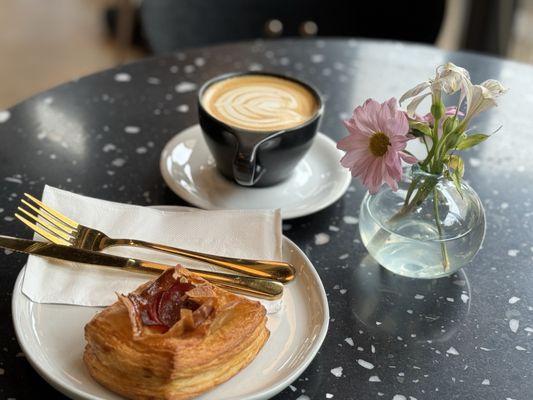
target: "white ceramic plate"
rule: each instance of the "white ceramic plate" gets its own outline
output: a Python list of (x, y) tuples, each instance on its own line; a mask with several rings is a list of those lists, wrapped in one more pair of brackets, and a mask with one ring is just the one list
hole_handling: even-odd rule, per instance
[[(322, 344), (328, 328), (329, 314), (327, 299), (320, 278), (306, 255), (293, 242), (283, 237), (283, 259), (295, 265), (298, 277), (285, 288), (282, 311), (269, 315), (267, 326), (271, 333), (270, 338), (253, 362), (233, 378), (198, 398), (202, 400), (239, 400), (268, 399), (281, 391), (297, 378), (311, 362)], [(58, 390), (75, 399), (119, 399), (121, 398), (101, 386), (90, 377), (82, 361), (84, 346), (84, 326), (100, 308), (34, 303), (21, 293), (24, 268), (19, 274), (13, 291), (12, 304), (13, 320), (18, 341), (26, 357), (39, 374)]]
[(179, 196), (191, 204), (204, 209), (263, 209), (280, 208), (284, 219), (296, 218), (314, 213), (323, 209), (335, 202), (346, 192), (351, 180), (350, 172), (340, 166), (339, 161), (343, 153), (337, 149), (335, 142), (323, 134), (318, 133), (309, 151), (297, 166), (292, 176), (286, 181), (274, 186), (263, 188), (249, 188), (240, 186), (226, 179), (217, 171), (214, 160), (205, 142), (199, 125), (194, 125), (179, 133), (168, 142), (161, 154), (160, 167), (162, 175), (167, 185)]

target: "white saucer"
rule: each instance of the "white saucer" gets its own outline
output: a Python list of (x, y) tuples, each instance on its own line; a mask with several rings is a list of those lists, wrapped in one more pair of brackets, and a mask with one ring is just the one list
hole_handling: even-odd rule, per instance
[[(266, 344), (252, 363), (227, 382), (200, 396), (196, 400), (252, 400), (267, 399), (282, 391), (306, 369), (318, 351), (326, 335), (329, 321), (329, 311), (325, 291), (318, 275), (308, 258), (292, 241), (283, 237), (283, 260), (291, 263), (297, 268), (297, 278), (285, 287), (282, 310), (268, 316), (267, 326), (271, 334)], [(84, 326), (101, 308), (51, 304), (41, 304), (30, 301), (21, 291), (24, 272), (22, 268), (14, 286), (12, 300), (12, 315), (18, 341), (27, 359), (40, 375), (61, 392), (74, 399), (107, 400), (118, 400), (122, 398), (102, 387), (90, 377), (82, 361), (82, 356), (85, 344), (84, 335)]]
[(292, 176), (286, 181), (274, 186), (263, 188), (246, 188), (226, 179), (217, 171), (214, 160), (205, 142), (199, 125), (194, 125), (179, 133), (168, 142), (161, 154), (160, 167), (162, 175), (167, 185), (180, 197), (191, 204), (204, 209), (263, 209), (280, 208), (284, 219), (296, 218), (317, 212), (332, 204), (344, 194), (350, 184), (351, 176), (347, 170), (341, 167), (339, 161), (343, 153), (337, 149), (335, 142), (323, 134), (318, 133), (311, 148), (304, 158), (297, 166)]

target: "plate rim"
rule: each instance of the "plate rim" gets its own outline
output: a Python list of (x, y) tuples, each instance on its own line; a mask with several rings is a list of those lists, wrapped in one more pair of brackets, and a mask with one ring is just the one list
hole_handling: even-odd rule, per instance
[[(167, 157), (165, 155), (169, 153), (171, 147), (175, 146), (174, 142), (178, 139), (179, 135), (195, 129), (201, 129), (199, 124), (194, 124), (181, 130), (169, 139), (161, 151), (159, 165), (160, 172), (168, 188), (178, 196), (193, 206), (208, 210), (225, 209), (211, 206), (210, 203), (197, 201), (198, 196), (193, 196), (189, 191), (185, 190), (179, 185), (177, 185), (175, 181), (166, 169), (166, 161)], [(284, 211), (282, 208), (281, 210), (283, 220), (295, 219), (313, 214), (323, 210), (338, 201), (346, 192), (352, 180), (351, 174), (346, 170), (345, 176), (340, 189), (336, 192), (334, 196), (329, 197), (327, 201), (320, 203), (316, 206), (301, 210), (300, 209)], [(336, 148), (336, 142), (325, 134), (318, 130), (316, 137), (326, 141), (331, 146)]]
[[(279, 393), (287, 387), (299, 377), (307, 368), (314, 359), (322, 346), (329, 328), (329, 323), (330, 317), (328, 299), (322, 281), (314, 265), (304, 252), (291, 240), (283, 234), (283, 242), (287, 243), (288, 247), (294, 249), (310, 266), (309, 271), (317, 283), (318, 292), (324, 312), (324, 316), (320, 330), (304, 361), (295, 369), (289, 373), (286, 377), (276, 384), (260, 392), (246, 398), (246, 400), (257, 400), (269, 398)], [(47, 372), (33, 357), (26, 343), (22, 338), (18, 315), (20, 315), (18, 307), (20, 296), (25, 296), (22, 292), (21, 287), (24, 276), (26, 266), (24, 265), (18, 273), (13, 289), (11, 304), (12, 319), (17, 340), (29, 363), (40, 376), (54, 388), (68, 397), (83, 400), (105, 400), (100, 397), (94, 396), (72, 386), (65, 386), (57, 379), (52, 374)]]

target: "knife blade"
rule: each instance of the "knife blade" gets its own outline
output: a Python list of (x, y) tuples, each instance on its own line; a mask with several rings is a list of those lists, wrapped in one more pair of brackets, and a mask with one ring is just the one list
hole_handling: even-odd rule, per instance
[[(0, 235), (0, 247), (11, 250), (32, 255), (88, 264), (122, 268), (127, 268), (133, 259), (126, 258), (107, 254), (60, 245), (57, 245), (50, 242), (42, 242)], [(158, 264), (162, 267), (159, 271), (160, 272), (169, 267), (162, 264)]]
[[(137, 272), (154, 273), (159, 273), (173, 266), (132, 258), (123, 257), (56, 244), (0, 235), (0, 248), (42, 257), (70, 261), (85, 264), (96, 265), (123, 269)], [(283, 284), (268, 279), (247, 277), (238, 275), (191, 269), (187, 269), (192, 272), (213, 283), (233, 291), (257, 297), (265, 298), (270, 300), (280, 298), (283, 293)]]

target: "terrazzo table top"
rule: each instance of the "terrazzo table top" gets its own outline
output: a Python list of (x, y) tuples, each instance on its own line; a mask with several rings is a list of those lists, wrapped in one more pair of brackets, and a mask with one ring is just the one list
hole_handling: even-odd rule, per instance
[[(497, 108), (478, 119), (477, 130), (488, 133), (503, 125), (497, 136), (466, 154), (467, 178), (481, 197), (487, 212), (487, 230), (484, 246), (473, 263), (453, 277), (432, 281), (418, 281), (394, 276), (370, 261), (358, 235), (358, 209), (365, 190), (354, 180), (344, 198), (318, 214), (284, 222), (284, 233), (305, 251), (315, 265), (328, 294), (331, 317), (329, 331), (321, 350), (304, 374), (275, 399), (448, 399), (525, 400), (533, 398), (533, 229), (533, 173), (533, 67), (467, 53), (448, 53), (429, 47), (399, 43), (351, 40), (285, 40), (248, 42), (180, 52), (146, 60), (79, 79), (37, 95), (0, 114), (0, 225), (2, 234), (29, 238), (31, 234), (12, 218), (22, 192), (40, 193), (45, 183), (93, 197), (142, 205), (185, 204), (164, 185), (158, 166), (160, 151), (169, 139), (184, 128), (197, 123), (196, 90), (204, 81), (221, 73), (238, 70), (266, 70), (294, 75), (313, 83), (328, 98), (321, 130), (336, 141), (346, 134), (340, 120), (347, 117), (353, 108), (370, 96), (381, 101), (397, 95), (434, 74), (434, 67), (449, 60), (470, 70), (474, 83), (495, 77), (511, 89)], [(15, 339), (10, 307), (12, 287), (26, 257), (0, 253), (0, 399), (63, 398), (30, 367)]]

